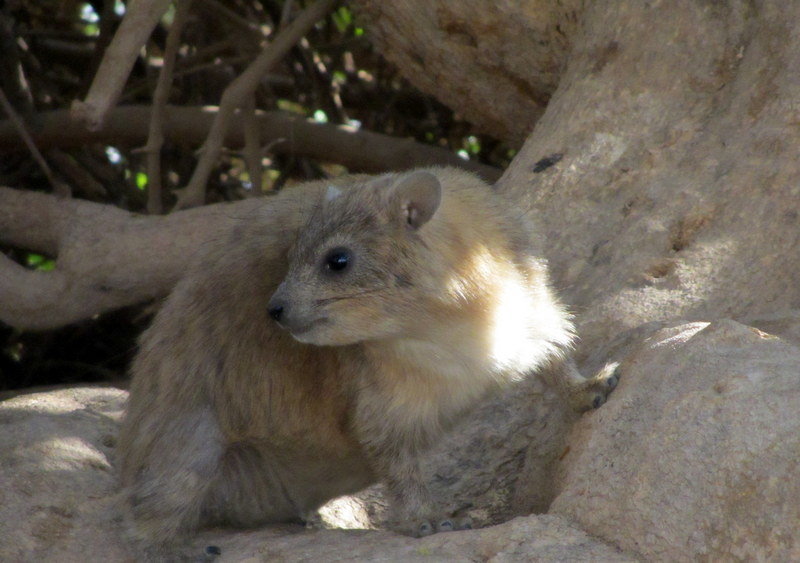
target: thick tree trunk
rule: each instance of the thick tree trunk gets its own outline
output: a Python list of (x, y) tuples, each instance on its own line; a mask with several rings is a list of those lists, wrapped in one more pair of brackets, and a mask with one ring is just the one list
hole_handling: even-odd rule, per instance
[[(714, 2), (655, 2), (621, 1), (596, 3), (587, 9), (565, 72), (547, 110), (499, 186), (530, 207), (533, 219), (540, 225), (555, 276), (582, 319), (584, 340), (597, 343), (644, 322), (676, 318), (703, 319), (768, 315), (800, 306), (800, 288), (797, 284), (800, 198), (800, 165), (795, 155), (800, 145), (797, 106), (800, 89), (800, 4), (768, 1)], [(555, 167), (537, 174), (532, 164), (553, 152), (566, 155)]]
[(386, 2), (379, 0), (352, 0), (360, 18), (366, 21), (370, 38), (384, 55), (399, 66), (405, 76), (417, 87), (436, 96), (486, 132), (515, 144), (521, 144), (544, 110), (559, 81), (582, 10), (583, 0), (506, 0), (488, 3), (482, 0), (412, 0), (401, 2)]

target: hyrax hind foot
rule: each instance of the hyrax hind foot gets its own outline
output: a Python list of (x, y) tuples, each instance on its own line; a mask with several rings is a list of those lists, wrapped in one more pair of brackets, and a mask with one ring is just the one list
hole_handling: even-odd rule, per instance
[(438, 533), (472, 529), (472, 522), (470, 518), (466, 518), (445, 517), (438, 519), (428, 519), (407, 523), (396, 528), (407, 535), (415, 537), (423, 537)]
[(609, 394), (615, 389), (619, 381), (620, 375), (619, 363), (608, 363), (596, 375), (591, 378), (576, 382), (570, 385), (569, 394), (569, 401), (572, 408), (578, 412), (582, 412), (598, 408), (606, 402)]

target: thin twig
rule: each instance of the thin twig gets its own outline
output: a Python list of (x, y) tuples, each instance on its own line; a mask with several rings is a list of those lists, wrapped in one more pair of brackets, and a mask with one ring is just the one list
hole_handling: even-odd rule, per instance
[(80, 163), (71, 155), (57, 148), (52, 148), (46, 151), (46, 157), (61, 176), (68, 180), (78, 194), (82, 194), (90, 200), (103, 201), (108, 198), (109, 194), (104, 185), (95, 178), (84, 165)]
[(242, 107), (250, 95), (254, 93), (262, 76), (284, 57), (287, 53), (308, 30), (332, 8), (337, 0), (320, 0), (307, 8), (270, 43), (244, 72), (231, 83), (222, 95), (219, 112), (216, 117), (206, 140), (200, 152), (201, 156), (187, 187), (178, 194), (177, 209), (200, 205), (204, 202), (206, 184), (213, 168), (217, 161), (232, 117), (237, 109)]
[(251, 193), (254, 195), (261, 195), (262, 177), (262, 151), (260, 145), (260, 130), (256, 116), (255, 97), (252, 93), (246, 103), (244, 110), (245, 117), (244, 126), (244, 133), (245, 145), (243, 149), (243, 155), (247, 168), (251, 184)]
[(0, 104), (29, 150), (50, 183), (55, 194), (64, 197), (69, 197), (71, 194), (69, 187), (65, 184), (57, 179), (41, 153), (36, 146), (24, 122), (18, 115), (6, 96), (2, 88), (0, 88)]
[(164, 140), (164, 115), (173, 79), (173, 72), (178, 49), (180, 45), (181, 31), (187, 19), (192, 0), (178, 0), (175, 16), (167, 38), (165, 50), (163, 57), (163, 63), (153, 97), (153, 109), (150, 120), (148, 141), (145, 150), (146, 154), (148, 183), (147, 211), (151, 214), (162, 214), (161, 151)]
[(4, 13), (0, 13), (0, 54), (0, 83), (6, 88), (6, 92), (11, 104), (17, 108), (25, 116), (33, 113), (34, 109), (33, 97), (20, 60), (14, 30), (14, 20)]
[(293, 9), (294, 1), (292, 0), (285, 0), (282, 9), (281, 14), (281, 18), (279, 24), (279, 30), (284, 29), (288, 25), (291, 15)]
[(260, 29), (258, 24), (243, 17), (216, 0), (200, 0), (203, 7), (226, 19), (231, 23), (244, 31), (251, 33), (259, 37), (263, 38), (263, 34)]

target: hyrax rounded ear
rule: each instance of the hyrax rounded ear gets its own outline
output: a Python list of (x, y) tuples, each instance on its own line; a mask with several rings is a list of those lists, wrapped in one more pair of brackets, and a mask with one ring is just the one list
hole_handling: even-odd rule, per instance
[(438, 178), (429, 172), (417, 171), (401, 177), (394, 185), (389, 188), (389, 208), (390, 216), (395, 217), (399, 221), (415, 230), (418, 229), (432, 218), (441, 203), (442, 189)]
[(331, 202), (337, 198), (342, 194), (342, 190), (334, 185), (328, 185), (326, 190), (324, 199), (325, 203)]

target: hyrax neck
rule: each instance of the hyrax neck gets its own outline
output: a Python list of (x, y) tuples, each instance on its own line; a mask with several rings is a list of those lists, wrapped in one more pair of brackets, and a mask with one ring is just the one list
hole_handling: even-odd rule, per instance
[(463, 353), (455, 342), (436, 341), (429, 338), (407, 337), (363, 344), (370, 365), (368, 387), (371, 393), (378, 395), (385, 409), (383, 414), (401, 429), (423, 428), (430, 431), (447, 427), (482, 395), (496, 383), (479, 359)]
[(382, 401), (387, 405), (387, 413), (401, 413), (410, 420), (425, 421), (426, 427), (445, 427), (489, 390), (519, 375), (515, 366), (504, 365), (493, 356), (490, 342), (487, 337), (487, 320), (480, 307), (467, 311), (462, 307), (439, 320), (429, 318), (411, 333), (401, 337), (365, 343), (363, 346), (371, 367), (370, 383), (383, 397)]
[(535, 283), (510, 267), (505, 271), (481, 280), (480, 291), (476, 291), (464, 284), (458, 285), (459, 294), (427, 303), (425, 308), (429, 313), (406, 334), (401, 337), (365, 343), (364, 348), (374, 372), (374, 385), (380, 389), (391, 404), (445, 421), (473, 403), (489, 389), (520, 378), (539, 368), (549, 359), (569, 346), (572, 339), (572, 326), (568, 317), (549, 291), (545, 278)]

